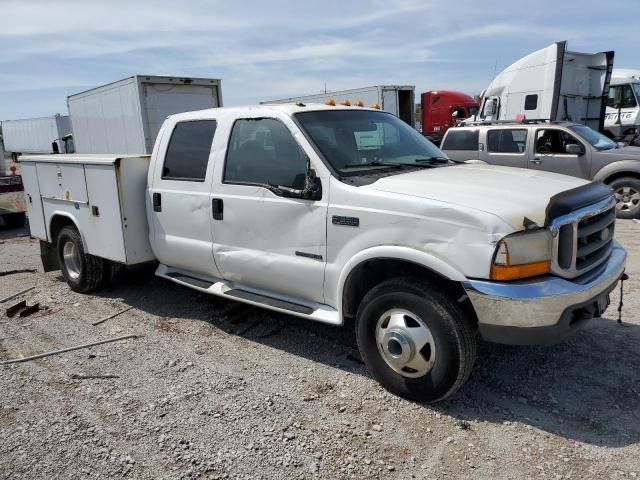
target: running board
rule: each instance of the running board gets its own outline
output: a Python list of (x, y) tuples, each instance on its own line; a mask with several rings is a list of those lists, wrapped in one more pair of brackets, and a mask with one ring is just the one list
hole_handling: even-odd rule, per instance
[(269, 292), (255, 292), (240, 288), (227, 281), (215, 278), (207, 278), (201, 275), (176, 269), (160, 264), (155, 272), (157, 276), (202, 292), (217, 296), (223, 297), (275, 311), (334, 325), (343, 325), (337, 310), (329, 306), (311, 302), (302, 304), (290, 298), (275, 297)]

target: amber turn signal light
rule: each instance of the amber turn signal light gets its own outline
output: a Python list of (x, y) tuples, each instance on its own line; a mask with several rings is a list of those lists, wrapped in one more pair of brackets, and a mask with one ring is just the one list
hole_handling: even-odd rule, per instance
[(514, 280), (532, 277), (545, 274), (550, 272), (550, 261), (539, 262), (519, 265), (508, 266), (500, 265), (492, 265), (490, 275), (492, 280), (498, 280), (502, 281), (509, 280)]

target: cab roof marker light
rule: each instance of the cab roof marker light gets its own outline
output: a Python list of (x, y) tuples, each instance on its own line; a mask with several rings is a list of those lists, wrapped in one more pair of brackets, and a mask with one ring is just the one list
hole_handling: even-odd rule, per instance
[(328, 100), (324, 103), (329, 106), (335, 106), (336, 104), (335, 100), (331, 99)]

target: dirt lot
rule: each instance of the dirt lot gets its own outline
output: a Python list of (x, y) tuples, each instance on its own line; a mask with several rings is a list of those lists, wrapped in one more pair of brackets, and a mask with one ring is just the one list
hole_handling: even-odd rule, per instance
[[(630, 251), (629, 280), (625, 285), (624, 327), (616, 324), (617, 290), (606, 318), (594, 320), (569, 340), (554, 347), (517, 348), (482, 344), (472, 379), (451, 400), (433, 407), (416, 404), (386, 393), (369, 377), (354, 348), (353, 333), (255, 309), (250, 311), (144, 274), (131, 275), (121, 286), (90, 297), (71, 292), (57, 272), (41, 272), (38, 245), (21, 231), (0, 230), (0, 273), (15, 269), (34, 269), (38, 272), (0, 276), (0, 298), (33, 285), (37, 288), (23, 297), (49, 309), (27, 318), (12, 318), (0, 313), (0, 361), (128, 334), (137, 334), (138, 338), (0, 368), (0, 478), (362, 478), (623, 479), (640, 477), (640, 224), (626, 220), (618, 223), (617, 237)], [(96, 327), (90, 323), (129, 306), (133, 309)]]

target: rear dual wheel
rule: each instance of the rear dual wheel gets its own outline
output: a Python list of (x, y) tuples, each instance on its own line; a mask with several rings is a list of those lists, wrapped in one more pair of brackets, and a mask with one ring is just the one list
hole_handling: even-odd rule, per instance
[(472, 370), (475, 358), (477, 338), (475, 327), (468, 314), (453, 300), (446, 295), (432, 289), (429, 285), (406, 278), (387, 280), (370, 290), (362, 301), (356, 317), (357, 341), (362, 357), (374, 377), (389, 391), (412, 400), (428, 402), (440, 401), (452, 395), (466, 382)]
[(75, 227), (68, 226), (63, 228), (58, 235), (57, 246), (58, 260), (62, 273), (72, 290), (82, 293), (91, 292), (116, 280), (123, 274), (124, 265), (85, 253), (81, 236)]

